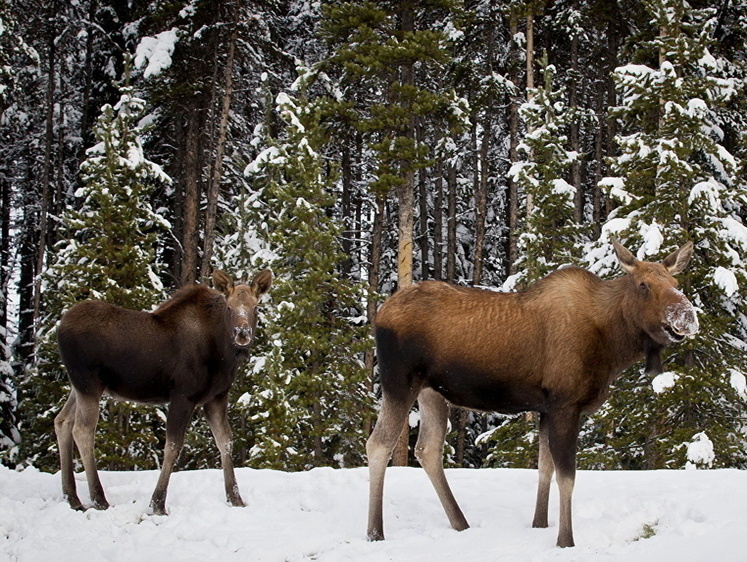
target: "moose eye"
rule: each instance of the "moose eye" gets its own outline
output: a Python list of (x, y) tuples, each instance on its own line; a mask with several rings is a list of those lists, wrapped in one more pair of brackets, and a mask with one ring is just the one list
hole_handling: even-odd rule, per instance
[(643, 292), (647, 293), (649, 290), (649, 289), (648, 285), (644, 282), (640, 282), (639, 287), (639, 289)]

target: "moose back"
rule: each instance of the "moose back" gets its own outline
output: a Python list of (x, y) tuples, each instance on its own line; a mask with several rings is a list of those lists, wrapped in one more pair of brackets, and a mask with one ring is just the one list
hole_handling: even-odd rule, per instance
[(63, 491), (72, 508), (83, 509), (77, 494), (73, 470), (73, 444), (77, 445), (84, 467), (93, 506), (101, 510), (109, 507), (97, 472), (94, 453), (94, 435), (99, 413), (99, 401), (104, 394), (117, 399), (144, 403), (169, 404), (163, 465), (151, 502), (154, 514), (166, 514), (165, 501), (169, 478), (183, 444), (185, 432), (195, 408), (202, 405), (220, 453), (227, 498), (232, 505), (242, 506), (231, 458), (231, 432), (227, 418), (228, 391), (236, 376), (238, 364), (248, 356), (248, 350), (256, 329), (258, 299), (271, 288), (272, 274), (268, 269), (257, 274), (251, 283), (235, 285), (230, 276), (218, 270), (213, 275), (215, 290), (200, 284), (181, 289), (152, 313), (128, 310), (100, 301), (86, 301), (76, 304), (62, 317), (58, 333), (59, 350), (73, 387), (69, 398), (54, 422), (59, 446)]
[(398, 291), (380, 308), (374, 325), (383, 403), (376, 426), (367, 443), (370, 477), (368, 536), (370, 540), (383, 540), (382, 498), (385, 469), (413, 402), (419, 400), (420, 428), (415, 454), (431, 480), (453, 528), (461, 530), (469, 526), (446, 481), (442, 460), (449, 402), (466, 408), (507, 413), (539, 411), (539, 482), (533, 526), (546, 528), (550, 479), (556, 471), (560, 497), (558, 546), (573, 546), (571, 499), (575, 477), (577, 439), (581, 414), (594, 411), (602, 404), (615, 377), (645, 355), (649, 368), (660, 369), (659, 350), (696, 332), (699, 326), (693, 306), (678, 289), (674, 275), (682, 271), (690, 260), (693, 245), (689, 242), (659, 263), (640, 261), (615, 240), (614, 247), (625, 276), (606, 281), (579, 267), (561, 268), (520, 293), (503, 293), (458, 287), (439, 282), (424, 282)]

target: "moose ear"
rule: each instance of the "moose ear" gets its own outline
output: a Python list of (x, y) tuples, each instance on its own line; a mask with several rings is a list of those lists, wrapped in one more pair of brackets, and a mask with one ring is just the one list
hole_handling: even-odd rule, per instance
[(256, 274), (252, 281), (251, 285), (254, 290), (257, 297), (269, 291), (272, 282), (273, 276), (271, 270), (266, 269)]
[(220, 270), (215, 270), (212, 275), (214, 287), (225, 295), (227, 296), (234, 287), (234, 283), (232, 279), (229, 275), (224, 272)]
[(622, 269), (625, 273), (632, 273), (637, 266), (637, 261), (630, 251), (620, 244), (616, 239), (612, 238), (612, 243), (619, 262)]
[(688, 242), (672, 253), (663, 260), (662, 263), (672, 275), (680, 274), (687, 266), (692, 256), (694, 246), (692, 241), (688, 241)]

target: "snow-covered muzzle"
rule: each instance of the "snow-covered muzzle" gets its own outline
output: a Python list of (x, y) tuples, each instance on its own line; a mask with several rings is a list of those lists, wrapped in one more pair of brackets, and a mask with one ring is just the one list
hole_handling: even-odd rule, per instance
[(678, 300), (667, 307), (664, 314), (664, 323), (663, 327), (664, 331), (673, 342), (680, 342), (686, 337), (695, 335), (699, 329), (699, 323), (695, 309), (688, 299), (679, 290), (671, 289), (678, 295)]

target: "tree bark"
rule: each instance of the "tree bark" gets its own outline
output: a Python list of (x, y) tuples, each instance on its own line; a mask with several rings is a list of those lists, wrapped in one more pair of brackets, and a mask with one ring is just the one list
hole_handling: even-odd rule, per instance
[[(419, 232), (420, 244), (421, 274), (421, 280), (429, 279), (430, 275), (429, 258), (428, 216), (428, 204), (427, 173), (426, 168), (422, 167), (418, 173), (418, 177), (420, 233)], [(418, 137), (423, 133), (418, 126)]]
[[(367, 304), (367, 324), (373, 328), (374, 321), (378, 305), (378, 295), (380, 279), (380, 271), (385, 204), (385, 197), (377, 196), (371, 237), (369, 271), (368, 269), (369, 289)], [(375, 379), (374, 374), (375, 352), (369, 349), (364, 356), (364, 363), (367, 371), (370, 375), (370, 389), (373, 393)], [(369, 417), (364, 422), (367, 436), (373, 430), (373, 419)]]
[(434, 270), (434, 279), (439, 280), (443, 280), (443, 166), (439, 160), (436, 167), (436, 175), (434, 183), (434, 221), (433, 250), (434, 258), (433, 262)]
[[(580, 74), (578, 67), (578, 50), (579, 42), (577, 34), (574, 34), (571, 41), (571, 68), (569, 86), (569, 107), (572, 114), (575, 113), (578, 107), (578, 78)], [(579, 160), (571, 163), (571, 184), (575, 187), (574, 201), (575, 221), (579, 224), (583, 222), (584, 214), (584, 194), (581, 179), (581, 168)], [(580, 141), (579, 136), (580, 132), (579, 121), (579, 117), (574, 117), (571, 122), (570, 127), (570, 140), (571, 150), (580, 153)]]
[(195, 108), (187, 113), (188, 117), (184, 164), (184, 175), (182, 217), (182, 254), (180, 278), (180, 286), (192, 284), (196, 279), (198, 256), (197, 257), (200, 187), (199, 144), (200, 112)]
[(456, 237), (457, 231), (457, 219), (456, 215), (457, 203), (457, 171), (456, 164), (450, 164), (448, 168), (447, 189), (448, 187), (447, 200), (447, 246), (446, 281), (450, 283), (454, 282), (456, 278), (456, 251), (457, 241)]
[(234, 6), (233, 27), (230, 37), (224, 75), (224, 88), (221, 103), (218, 132), (215, 151), (215, 158), (207, 192), (207, 205), (205, 213), (204, 242), (201, 269), (201, 277), (204, 279), (208, 278), (211, 272), (211, 264), (216, 236), (216, 223), (218, 203), (220, 196), (224, 152), (227, 143), (228, 127), (233, 90), (233, 75), (235, 55), (235, 50), (238, 34), (238, 5)]
[(39, 233), (36, 250), (33, 290), (33, 315), (34, 323), (39, 318), (41, 305), (41, 282), (47, 248), (48, 217), (50, 201), (52, 177), (52, 150), (54, 139), (54, 122), (56, 47), (56, 35), (53, 22), (54, 14), (49, 14), (50, 28), (48, 32), (48, 55), (46, 105), (46, 127), (43, 172), (41, 180), (41, 191), (39, 197), (39, 214), (38, 221)]
[[(533, 98), (532, 90), (534, 87), (534, 20), (533, 15), (530, 11), (526, 17), (526, 97), (529, 103)], [(534, 211), (534, 200), (533, 193), (527, 191), (526, 196), (526, 213), (527, 217), (531, 216)], [(527, 135), (532, 132), (530, 127), (527, 127)]]
[[(515, 60), (509, 67), (510, 79), (516, 90), (510, 97), (509, 108), (509, 167), (518, 161), (518, 115), (519, 95), (518, 72), (519, 66), (516, 62), (519, 56), (519, 49), (514, 39), (518, 31), (518, 17), (512, 14), (509, 21), (509, 26), (511, 38), (510, 45), (511, 54), (510, 58)], [(509, 176), (507, 183), (507, 199), (508, 203), (507, 216), (508, 232), (506, 254), (507, 261), (505, 270), (508, 275), (515, 273), (515, 265), (518, 255), (517, 249), (518, 231), (518, 189), (515, 181)]]
[[(411, 161), (401, 161), (401, 170), (404, 180), (397, 190), (399, 206), (398, 215), (398, 286), (400, 290), (412, 284), (413, 278), (413, 240), (415, 163)], [(392, 464), (396, 466), (406, 466), (408, 461), (409, 426), (406, 422), (402, 434), (394, 450), (392, 457)], [(414, 12), (411, 3), (407, 2), (402, 4), (401, 19), (401, 28), (405, 35), (414, 32)], [(410, 61), (400, 67), (400, 81), (403, 86), (414, 86), (414, 66)], [(405, 132), (405, 138), (415, 140), (415, 123), (414, 116), (410, 109), (410, 120)]]

